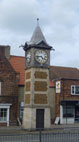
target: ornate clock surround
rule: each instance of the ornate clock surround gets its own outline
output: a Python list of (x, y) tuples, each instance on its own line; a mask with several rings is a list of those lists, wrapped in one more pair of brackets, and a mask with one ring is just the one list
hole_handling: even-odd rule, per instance
[[(44, 46), (44, 48), (37, 46), (39, 47), (34, 47), (26, 48), (25, 52), (25, 56), (26, 56), (28, 51), (30, 51), (31, 55), (31, 60), (29, 64), (26, 60), (26, 57), (25, 59), (25, 68), (27, 69), (31, 67), (36, 67), (49, 68), (50, 66), (50, 49), (49, 48), (45, 48)], [(43, 50), (47, 52), (48, 58), (47, 62), (43, 63), (42, 64), (37, 62), (35, 58), (35, 54), (37, 50)]]

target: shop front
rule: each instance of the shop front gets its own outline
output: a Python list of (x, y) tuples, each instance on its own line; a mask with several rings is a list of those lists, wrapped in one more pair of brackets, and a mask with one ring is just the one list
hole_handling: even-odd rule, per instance
[(60, 104), (60, 124), (69, 124), (78, 123), (79, 121), (79, 101), (75, 101), (71, 100), (67, 101), (69, 100), (65, 101), (67, 100), (63, 101), (61, 101)]

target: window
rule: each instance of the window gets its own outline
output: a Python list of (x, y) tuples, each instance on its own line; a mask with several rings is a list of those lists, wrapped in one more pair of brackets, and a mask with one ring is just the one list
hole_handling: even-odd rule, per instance
[(20, 108), (20, 118), (22, 121), (23, 115), (24, 108)]
[(1, 94), (1, 81), (0, 83), (0, 96)]
[(69, 118), (74, 117), (74, 106), (63, 106), (63, 117), (65, 118)]
[(72, 85), (71, 88), (71, 95), (79, 95), (79, 85)]
[(23, 116), (24, 106), (24, 102), (21, 102), (20, 105), (20, 118), (22, 121)]
[(0, 121), (3, 121), (1, 122), (6, 121), (7, 121), (7, 109), (5, 108), (0, 108)]

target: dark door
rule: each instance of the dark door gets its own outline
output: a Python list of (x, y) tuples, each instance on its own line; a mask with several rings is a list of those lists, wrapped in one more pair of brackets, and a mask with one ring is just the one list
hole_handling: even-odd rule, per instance
[(79, 123), (79, 106), (76, 106), (75, 109), (75, 121), (78, 121)]
[(44, 109), (37, 109), (36, 112), (36, 128), (44, 128)]

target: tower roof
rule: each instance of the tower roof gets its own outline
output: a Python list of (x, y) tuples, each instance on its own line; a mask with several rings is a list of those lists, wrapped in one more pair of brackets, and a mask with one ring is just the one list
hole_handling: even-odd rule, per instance
[(45, 38), (43, 34), (39, 25), (37, 25), (34, 31), (30, 41), (29, 44), (37, 44), (42, 41), (45, 41), (43, 42), (47, 43)]
[(38, 46), (40, 49), (42, 44), (42, 48), (44, 48), (49, 50), (53, 49), (54, 50), (52, 47), (52, 46), (49, 45), (46, 40), (43, 34), (39, 25), (39, 20), (37, 17), (37, 25), (34, 31), (30, 41), (25, 43), (25, 44), (26, 45), (22, 46), (25, 51), (34, 46), (36, 49)]

